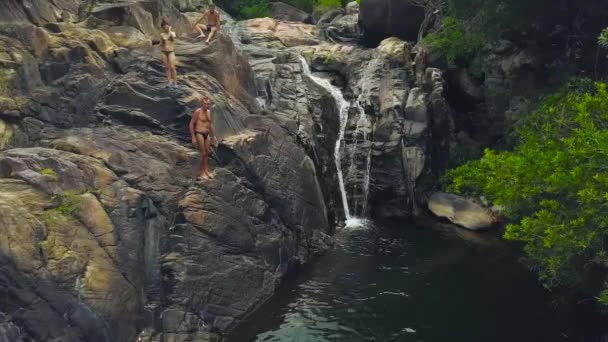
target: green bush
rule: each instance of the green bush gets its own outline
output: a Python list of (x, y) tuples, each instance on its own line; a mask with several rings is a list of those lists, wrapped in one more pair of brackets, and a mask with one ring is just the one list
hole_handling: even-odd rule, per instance
[(40, 171), (40, 174), (47, 176), (51, 179), (56, 182), (59, 178), (57, 174), (53, 169), (49, 168), (45, 168)]
[[(517, 145), (513, 151), (499, 152), (487, 149), (482, 159), (468, 163), (449, 172), (444, 180), (450, 191), (484, 196), (495, 204), (503, 206), (514, 223), (507, 226), (505, 238), (524, 242), (528, 263), (538, 271), (540, 279), (547, 287), (562, 286), (578, 286), (596, 279), (597, 272), (605, 275), (608, 268), (608, 255), (605, 248), (608, 238), (608, 135), (608, 93), (606, 84), (598, 82), (590, 93), (588, 80), (569, 85), (556, 94), (547, 98), (539, 109), (527, 117), (517, 130)], [(608, 293), (602, 296), (608, 304)]]
[(80, 209), (81, 203), (80, 199), (78, 194), (73, 192), (64, 192), (63, 195), (59, 196), (61, 203), (56, 210), (60, 213), (64, 215), (72, 216)]
[(263, 0), (259, 0), (243, 7), (240, 10), (240, 16), (247, 19), (252, 18), (270, 17), (269, 3)]
[(603, 30), (598, 38), (598, 44), (602, 47), (606, 49), (608, 49), (608, 27)]
[(342, 1), (340, 0), (319, 0), (318, 3), (315, 8), (315, 12), (322, 13), (329, 11), (333, 9), (342, 7)]
[[(269, 7), (271, 0), (216, 0), (215, 2), (217, 5), (231, 14), (237, 16), (238, 18), (245, 19), (270, 16)], [(283, 0), (283, 2), (310, 13), (314, 11), (325, 11), (345, 5), (349, 1), (345, 0)]]
[(463, 58), (467, 59), (473, 56), (481, 46), (481, 38), (477, 35), (466, 29), (463, 22), (452, 17), (444, 17), (442, 29), (434, 33), (427, 35), (424, 40), (431, 50), (433, 52), (445, 57), (449, 64), (454, 64), (458, 58)]
[(64, 192), (63, 194), (55, 196), (54, 199), (59, 201), (59, 205), (55, 208), (47, 210), (43, 218), (43, 220), (46, 226), (52, 226), (60, 224), (65, 222), (67, 218), (74, 217), (80, 209), (81, 205), (81, 201), (78, 194), (74, 192)]

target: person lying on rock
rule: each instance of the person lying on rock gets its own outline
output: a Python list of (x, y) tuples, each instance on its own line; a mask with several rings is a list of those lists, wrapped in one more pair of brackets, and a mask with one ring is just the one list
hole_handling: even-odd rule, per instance
[[(206, 30), (209, 35), (206, 41), (207, 45), (208, 44), (216, 32), (220, 30), (221, 25), (220, 20), (220, 14), (216, 9), (214, 4), (210, 4), (208, 10), (203, 13), (201, 18), (193, 25), (193, 28), (201, 34), (196, 38), (202, 38), (206, 37), (205, 32)], [(206, 19), (206, 25), (201, 23)]]
[(173, 32), (171, 27), (164, 19), (161, 24), (161, 48), (163, 61), (165, 65), (167, 78), (169, 83), (169, 87), (177, 87), (176, 74), (175, 42), (176, 36), (175, 32)]
[[(212, 124), (210, 108), (210, 102), (208, 97), (201, 98), (201, 107), (197, 109), (193, 112), (189, 127), (192, 143), (198, 148), (200, 155), (200, 163), (198, 180), (204, 180), (213, 179), (213, 177), (210, 173), (208, 167), (208, 156), (212, 145), (217, 146), (217, 139), (213, 124)], [(213, 137), (212, 143), (211, 141), (210, 133)]]

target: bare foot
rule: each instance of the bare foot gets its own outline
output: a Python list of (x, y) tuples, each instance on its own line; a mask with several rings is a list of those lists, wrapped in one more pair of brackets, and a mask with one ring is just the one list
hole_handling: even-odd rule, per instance
[(209, 40), (208, 39), (207, 41), (204, 42), (208, 45), (210, 44)]
[(210, 179), (214, 179), (214, 177), (212, 173), (207, 173), (207, 175), (209, 178)]
[(201, 38), (205, 38), (207, 36), (205, 34), (201, 34), (195, 38), (197, 38), (197, 39)]
[(208, 175), (206, 174), (202, 174), (198, 176), (197, 179), (197, 180), (201, 181), (208, 180), (210, 179)]

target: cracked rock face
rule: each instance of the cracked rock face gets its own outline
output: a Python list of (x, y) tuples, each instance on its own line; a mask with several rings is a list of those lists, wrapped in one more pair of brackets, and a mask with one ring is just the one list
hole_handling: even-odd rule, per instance
[[(76, 18), (78, 8), (68, 1), (32, 2), (32, 9), (12, 0), (0, 5), (18, 17), (0, 28), (0, 282), (0, 322), (0, 336), (9, 340), (118, 341), (215, 340), (210, 330), (227, 331), (272, 295), (288, 272), (299, 264), (306, 263), (332, 246), (326, 187), (319, 174), (324, 172), (282, 116), (262, 110), (257, 100), (256, 85), (251, 65), (234, 46), (228, 36), (220, 35), (207, 47), (184, 33), (177, 42), (179, 89), (167, 89), (159, 50), (137, 43), (154, 40), (152, 29), (141, 25), (148, 19), (178, 13), (170, 1), (101, 3), (92, 8), (91, 16), (77, 24), (56, 16), (47, 18), (42, 11), (62, 9)], [(210, 96), (215, 127), (222, 142), (212, 156), (213, 182), (193, 182), (199, 157), (189, 142), (187, 125), (202, 96)], [(133, 43), (116, 40), (116, 33), (126, 29), (142, 34)], [(18, 16), (38, 9), (40, 16)], [(289, 112), (289, 102), (277, 108)], [(118, 13), (121, 21), (108, 23)], [(315, 95), (320, 105), (323, 96)]]
[[(269, 19), (259, 19), (244, 21), (237, 24), (239, 47), (251, 59), (258, 86), (258, 95), (268, 110), (278, 113), (285, 126), (299, 127), (297, 132), (310, 146), (311, 153), (325, 166), (334, 164), (334, 149), (339, 129), (337, 108), (331, 105), (334, 99), (329, 96), (330, 106), (314, 105), (329, 95), (327, 90), (314, 85), (302, 72), (294, 55), (301, 55), (306, 59), (315, 75), (326, 78), (341, 89), (350, 106), (345, 126), (344, 140), (340, 147), (340, 158), (350, 212), (356, 216), (399, 217), (418, 215), (432, 184), (446, 164), (449, 156), (449, 146), (454, 130), (451, 110), (445, 98), (443, 78), (440, 70), (426, 67), (426, 51), (419, 49), (413, 53), (411, 45), (398, 38), (383, 39), (377, 48), (369, 49), (352, 44), (315, 42), (313, 37), (328, 33), (327, 29), (341, 18), (359, 15), (353, 9), (328, 14), (320, 19), (318, 27)], [(331, 193), (327, 201), (333, 209), (341, 207), (342, 199)], [(336, 183), (333, 168), (320, 175), (329, 183)], [(297, 33), (301, 39), (284, 40), (285, 32)]]

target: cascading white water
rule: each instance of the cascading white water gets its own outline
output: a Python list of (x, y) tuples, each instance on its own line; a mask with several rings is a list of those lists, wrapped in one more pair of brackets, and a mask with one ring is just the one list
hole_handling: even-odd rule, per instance
[[(363, 145), (366, 146), (369, 141), (368, 136), (371, 132), (371, 124), (364, 109), (361, 105), (361, 100), (363, 95), (359, 95), (356, 102), (356, 105), (360, 113), (360, 117), (357, 123), (356, 130), (362, 133), (363, 141)], [(365, 215), (367, 210), (367, 206), (369, 193), (370, 180), (371, 166), (371, 154), (372, 148), (370, 145), (366, 160), (366, 166), (364, 171), (362, 195), (363, 195), (362, 214)]]
[(344, 137), (348, 115), (348, 111), (350, 107), (350, 103), (344, 99), (342, 92), (336, 87), (332, 85), (329, 81), (313, 75), (310, 66), (304, 57), (298, 56), (303, 68), (304, 75), (315, 83), (328, 91), (335, 100), (339, 113), (339, 118), (340, 126), (334, 152), (335, 164), (336, 164), (338, 180), (343, 204), (343, 208), (346, 220), (346, 225), (355, 224), (354, 219), (350, 216), (350, 212), (348, 204), (341, 164), (340, 148)]

